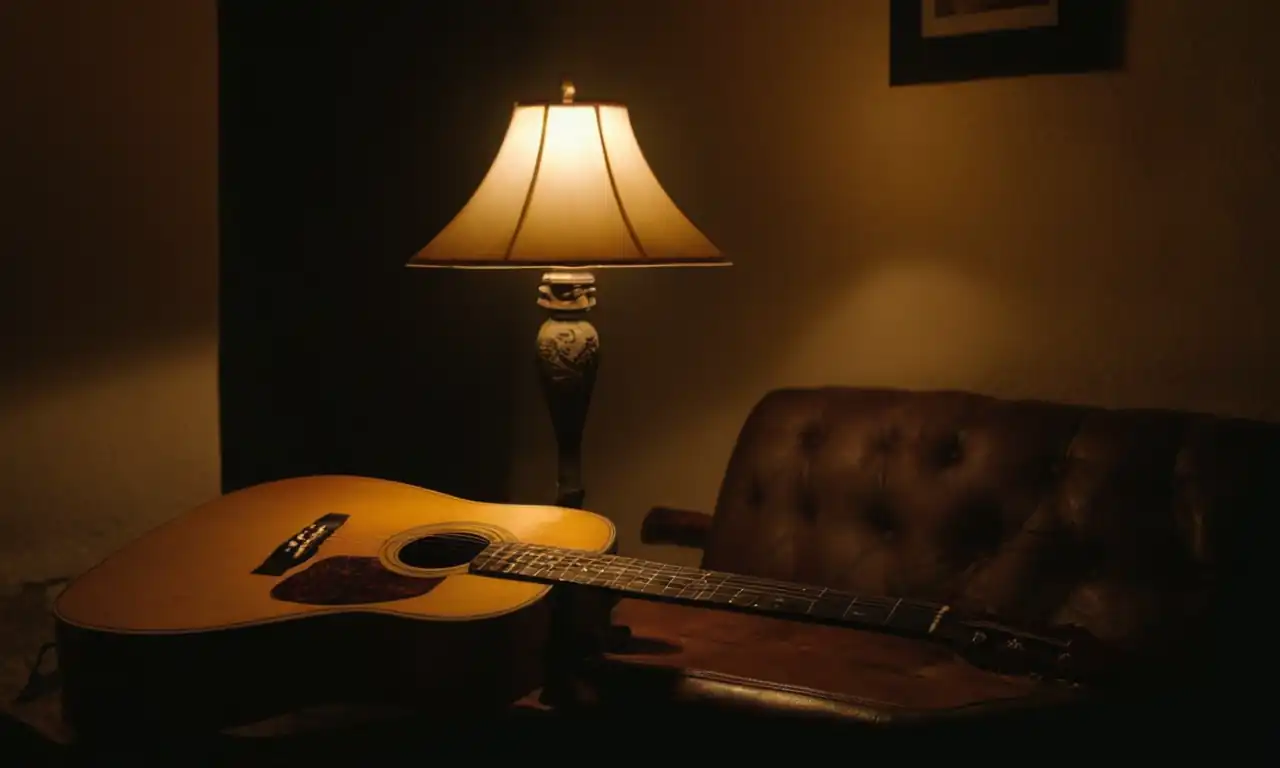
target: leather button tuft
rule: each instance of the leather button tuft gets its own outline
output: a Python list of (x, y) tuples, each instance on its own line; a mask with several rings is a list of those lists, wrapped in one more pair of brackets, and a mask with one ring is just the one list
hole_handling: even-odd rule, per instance
[(818, 513), (818, 504), (817, 500), (812, 492), (806, 491), (801, 493), (798, 501), (798, 505), (800, 514), (805, 520), (810, 521), (816, 520)]
[(891, 537), (897, 526), (895, 516), (888, 504), (882, 501), (868, 503), (862, 511), (863, 520), (874, 530), (882, 536)]
[(953, 562), (969, 562), (973, 559), (995, 555), (1002, 547), (1006, 538), (1004, 516), (998, 503), (993, 500), (975, 499), (959, 505), (953, 510), (943, 526), (943, 536), (939, 544)]
[(799, 433), (799, 441), (801, 450), (807, 455), (812, 455), (822, 446), (826, 439), (826, 432), (820, 424), (815, 423), (807, 426)]
[(1063, 474), (1064, 468), (1066, 462), (1064, 457), (1053, 457), (1046, 462), (1044, 472), (1046, 479), (1050, 481), (1055, 480)]
[(934, 454), (937, 465), (941, 468), (950, 467), (960, 464), (964, 457), (963, 444), (963, 432), (957, 432), (944, 439), (936, 446)]
[(895, 447), (898, 441), (898, 436), (896, 431), (888, 431), (875, 437), (872, 442), (872, 447), (876, 453), (888, 453)]

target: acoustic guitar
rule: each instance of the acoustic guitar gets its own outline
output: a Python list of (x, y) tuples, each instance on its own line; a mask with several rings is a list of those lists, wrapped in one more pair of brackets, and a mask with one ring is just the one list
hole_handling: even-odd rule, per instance
[(621, 595), (897, 633), (942, 642), (1000, 666), (1068, 680), (1078, 678), (1082, 636), (1035, 634), (959, 615), (946, 605), (903, 599), (859, 596), (830, 589), (615, 556), (615, 527), (603, 516), (570, 508), (476, 503), (396, 482), (345, 476), (321, 476), (278, 481), (231, 493), (162, 525), (73, 581), (54, 605), (66, 721), (84, 734), (141, 723), (169, 728), (216, 728), (245, 723), (316, 703), (370, 701), (441, 709), (456, 715), (509, 704), (540, 685), (549, 627), (548, 594), (553, 585), (578, 585)]

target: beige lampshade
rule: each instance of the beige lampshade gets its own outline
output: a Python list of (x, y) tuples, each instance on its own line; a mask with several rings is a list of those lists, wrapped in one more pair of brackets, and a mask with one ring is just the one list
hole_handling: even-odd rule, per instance
[(729, 264), (719, 251), (684, 215), (664, 191), (645, 160), (632, 129), (626, 106), (599, 102), (571, 102), (572, 86), (566, 86), (566, 103), (516, 104), (507, 133), (491, 168), (467, 204), (439, 234), (410, 260), (409, 266), (492, 268), (711, 265)]

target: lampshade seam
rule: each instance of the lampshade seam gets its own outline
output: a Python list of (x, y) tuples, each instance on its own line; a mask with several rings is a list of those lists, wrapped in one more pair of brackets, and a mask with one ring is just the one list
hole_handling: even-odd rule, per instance
[(628, 232), (641, 258), (645, 260), (650, 260), (648, 255), (636, 232), (620, 196), (610, 157), (609, 149), (604, 137), (600, 107), (597, 105), (593, 107), (605, 165), (611, 188), (619, 213)]
[(521, 231), (527, 215), (538, 179), (544, 151), (547, 127), (549, 120), (549, 107), (544, 106), (542, 110), (542, 120), (537, 154), (535, 159), (535, 163), (521, 211), (503, 257), (503, 262), (509, 262), (513, 253), (515, 243)]

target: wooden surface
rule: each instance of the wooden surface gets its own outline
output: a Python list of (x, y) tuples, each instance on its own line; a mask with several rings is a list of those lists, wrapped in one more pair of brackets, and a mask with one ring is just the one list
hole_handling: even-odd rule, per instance
[[(273, 738), (293, 736), (323, 729), (347, 729), (373, 722), (400, 721), (415, 717), (414, 713), (386, 708), (326, 707), (290, 713), (250, 725), (229, 729), (229, 735), (242, 738)], [(49, 748), (65, 747), (76, 742), (75, 732), (62, 721), (57, 691), (52, 691), (34, 701), (19, 704), (6, 697), (0, 704), (0, 754), (5, 754), (6, 739), (18, 740), (35, 748), (42, 744)], [(554, 711), (539, 701), (541, 690), (536, 688), (511, 706), (512, 712), (521, 716), (554, 716)]]
[(1012, 699), (1067, 694), (1067, 688), (1022, 677), (988, 672), (968, 664), (941, 645), (891, 635), (749, 615), (624, 599), (615, 610), (615, 622), (631, 628), (636, 652), (609, 655), (615, 660), (654, 667), (707, 671), (834, 694), (885, 710), (941, 710)]

